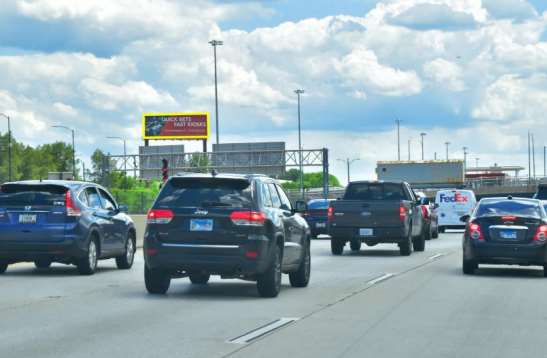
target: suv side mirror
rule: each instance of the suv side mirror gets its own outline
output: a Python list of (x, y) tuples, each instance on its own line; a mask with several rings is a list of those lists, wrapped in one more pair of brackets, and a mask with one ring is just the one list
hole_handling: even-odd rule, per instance
[(122, 213), (128, 213), (129, 209), (127, 205), (119, 205), (118, 207), (118, 211)]
[(470, 218), (470, 215), (464, 215), (460, 217), (460, 221), (466, 223), (467, 223)]
[(295, 204), (295, 211), (301, 213), (307, 211), (308, 209), (307, 203), (303, 201), (296, 201)]

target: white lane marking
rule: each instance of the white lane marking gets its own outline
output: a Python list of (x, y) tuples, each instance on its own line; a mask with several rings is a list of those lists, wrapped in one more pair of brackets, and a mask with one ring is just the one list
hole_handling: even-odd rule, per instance
[(446, 256), (446, 253), (440, 253), (436, 254), (428, 258), (428, 260), (435, 260), (441, 257)]
[(263, 326), (253, 330), (241, 336), (235, 338), (228, 341), (228, 343), (239, 344), (246, 344), (256, 339), (296, 321), (300, 318), (280, 318)]
[(391, 273), (387, 273), (383, 275), (368, 282), (369, 285), (374, 285), (381, 282), (389, 279), (395, 276), (395, 274)]

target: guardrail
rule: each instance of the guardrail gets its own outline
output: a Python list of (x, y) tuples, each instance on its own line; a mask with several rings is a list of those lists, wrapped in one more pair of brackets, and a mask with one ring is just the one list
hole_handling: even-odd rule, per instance
[(524, 177), (506, 177), (502, 178), (488, 178), (466, 179), (466, 186), (473, 189), (479, 189), (482, 187), (504, 186), (507, 187), (534, 187), (542, 183), (547, 183), (547, 177), (538, 177), (534, 178)]

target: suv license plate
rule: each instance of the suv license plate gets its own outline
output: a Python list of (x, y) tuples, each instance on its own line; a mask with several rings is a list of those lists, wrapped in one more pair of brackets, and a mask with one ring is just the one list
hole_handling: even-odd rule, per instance
[(36, 224), (37, 220), (37, 215), (33, 214), (20, 214), (19, 217), (19, 223), (22, 224)]
[(516, 240), (517, 238), (517, 232), (514, 230), (503, 230), (501, 231), (500, 232), (500, 236), (502, 239), (511, 240)]
[(190, 231), (212, 231), (213, 229), (213, 220), (211, 219), (191, 219), (190, 222)]
[(359, 231), (359, 235), (362, 236), (373, 236), (373, 229), (369, 228), (361, 228)]
[(326, 224), (324, 223), (316, 223), (316, 228), (326, 228)]

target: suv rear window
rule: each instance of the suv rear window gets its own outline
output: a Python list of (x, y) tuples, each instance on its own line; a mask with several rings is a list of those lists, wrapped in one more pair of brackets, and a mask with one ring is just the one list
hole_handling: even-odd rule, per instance
[(67, 190), (66, 187), (50, 185), (32, 185), (8, 184), (0, 187), (0, 207), (42, 206), (65, 206), (65, 194)]
[(183, 178), (179, 179), (170, 179), (160, 193), (155, 205), (157, 207), (219, 207), (252, 208), (252, 202), (251, 183), (245, 180), (223, 179), (210, 179), (198, 178), (186, 179)]
[(318, 200), (316, 201), (310, 201), (308, 204), (308, 209), (315, 210), (328, 209), (329, 205), (329, 201), (325, 200)]
[(344, 196), (344, 200), (405, 200), (405, 196), (402, 184), (388, 183), (356, 183), (349, 185)]
[(511, 215), (528, 217), (539, 218), (541, 217), (541, 211), (540, 207), (537, 203), (521, 200), (504, 200), (500, 201), (490, 200), (480, 203), (477, 208), (475, 215), (476, 217), (495, 216)]

